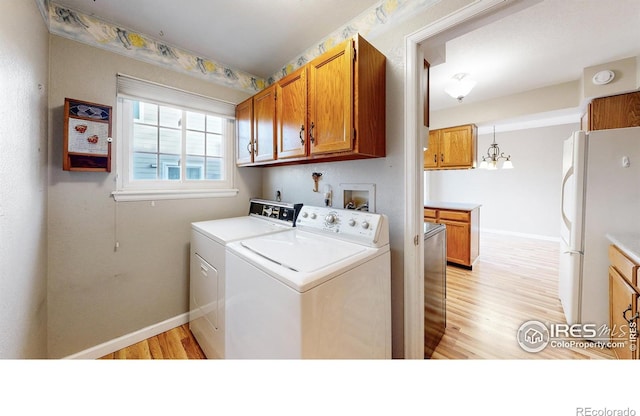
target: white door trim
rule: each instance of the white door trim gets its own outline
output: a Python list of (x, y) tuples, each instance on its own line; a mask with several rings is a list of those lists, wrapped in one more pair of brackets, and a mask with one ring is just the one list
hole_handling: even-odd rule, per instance
[(424, 355), (424, 313), (423, 228), (423, 147), (420, 135), (421, 130), (420, 126), (422, 111), (420, 107), (420, 77), (423, 66), (418, 49), (420, 43), (441, 32), (464, 22), (508, 0), (478, 0), (465, 7), (405, 37), (405, 141), (405, 187), (407, 191), (405, 204), (404, 249), (404, 358), (422, 359)]

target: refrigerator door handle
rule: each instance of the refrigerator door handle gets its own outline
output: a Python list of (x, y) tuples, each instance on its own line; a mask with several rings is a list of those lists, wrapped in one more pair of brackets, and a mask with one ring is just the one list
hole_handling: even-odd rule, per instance
[(574, 255), (574, 254), (583, 255), (584, 253), (583, 251), (572, 249), (571, 249), (564, 251), (563, 254), (567, 254)]
[(561, 201), (561, 212), (562, 220), (567, 228), (567, 229), (571, 229), (571, 222), (565, 214), (564, 198), (565, 192), (566, 184), (569, 179), (573, 174), (574, 170), (573, 165), (566, 172), (562, 182)]

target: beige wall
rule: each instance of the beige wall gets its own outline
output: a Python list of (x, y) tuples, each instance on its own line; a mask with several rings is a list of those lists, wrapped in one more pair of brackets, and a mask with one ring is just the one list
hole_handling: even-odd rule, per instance
[(34, 1), (14, 0), (3, 0), (0, 4), (0, 128), (0, 359), (17, 358), (47, 358), (47, 299), (46, 288), (47, 248), (46, 229), (47, 207), (47, 126), (48, 56), (49, 52), (47, 28)]
[[(431, 171), (426, 175), (429, 179), (429, 199), (440, 201), (465, 202), (481, 204), (480, 215), (480, 226), (482, 230), (528, 236), (538, 238), (558, 239), (560, 227), (560, 187), (562, 179), (562, 151), (563, 141), (569, 137), (571, 133), (579, 128), (579, 123), (577, 123), (509, 131), (496, 132), (496, 140), (502, 152), (511, 156), (515, 168), (510, 170), (498, 170), (492, 171), (481, 169), (441, 171)], [(478, 135), (478, 161), (485, 154), (493, 139), (493, 133)]]
[[(172, 200), (116, 203), (110, 195), (115, 188), (116, 162), (114, 158), (111, 174), (62, 171), (63, 107), (65, 97), (109, 105), (116, 109), (116, 73), (122, 73), (236, 103), (246, 98), (247, 94), (60, 37), (51, 34), (49, 111), (51, 118), (51, 131), (49, 155), (49, 271), (48, 275), (49, 357), (63, 357), (188, 312), (188, 259), (190, 223), (201, 220), (246, 215), (249, 198), (260, 194), (259, 170), (247, 169), (236, 171), (236, 187), (241, 190), (237, 197), (227, 198)], [(118, 139), (114, 120), (112, 155), (117, 153)], [(114, 250), (115, 241), (119, 241), (119, 250)]]

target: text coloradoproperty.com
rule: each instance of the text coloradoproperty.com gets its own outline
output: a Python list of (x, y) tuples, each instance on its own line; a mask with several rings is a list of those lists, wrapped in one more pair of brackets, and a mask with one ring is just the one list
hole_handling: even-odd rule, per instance
[(576, 416), (636, 416), (636, 410), (630, 408), (622, 409), (596, 408), (586, 407), (577, 407), (576, 410)]

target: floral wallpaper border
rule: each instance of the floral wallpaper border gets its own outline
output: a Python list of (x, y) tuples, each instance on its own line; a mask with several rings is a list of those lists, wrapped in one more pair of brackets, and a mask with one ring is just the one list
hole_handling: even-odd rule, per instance
[(336, 45), (358, 33), (370, 38), (395, 26), (412, 15), (434, 5), (442, 0), (382, 0), (379, 4), (368, 9), (340, 29), (330, 34), (299, 57), (285, 66), (266, 80), (251, 74), (232, 68), (209, 57), (204, 57), (168, 44), (143, 34), (101, 20), (62, 6), (48, 0), (37, 0), (39, 9), (49, 15), (45, 17), (50, 33), (54, 34), (150, 63), (168, 68), (253, 94), (295, 70)]

